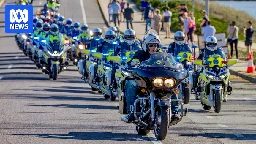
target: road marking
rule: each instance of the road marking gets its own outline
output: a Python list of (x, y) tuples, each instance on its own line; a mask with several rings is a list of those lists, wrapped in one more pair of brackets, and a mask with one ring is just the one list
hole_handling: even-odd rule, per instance
[(80, 0), (80, 3), (83, 17), (84, 24), (86, 24), (87, 23), (86, 18), (86, 13), (85, 12), (83, 0)]
[(12, 67), (12, 65), (10, 65), (9, 64), (8, 69), (11, 69)]
[(212, 116), (206, 116), (206, 118), (210, 119), (214, 119), (213, 118)]
[(241, 134), (233, 134), (237, 137), (239, 138), (243, 138), (245, 137)]
[(228, 127), (228, 126), (220, 124), (217, 125), (220, 127)]
[(148, 137), (153, 144), (162, 144), (162, 142), (157, 140), (158, 139), (156, 139), (154, 134), (150, 132), (148, 135)]
[(15, 59), (18, 59), (19, 57), (20, 56), (16, 56)]

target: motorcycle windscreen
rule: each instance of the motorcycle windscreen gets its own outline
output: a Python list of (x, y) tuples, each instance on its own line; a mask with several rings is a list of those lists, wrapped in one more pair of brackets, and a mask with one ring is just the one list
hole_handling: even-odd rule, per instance
[(54, 41), (50, 43), (50, 48), (51, 46), (52, 51), (56, 51), (60, 52), (61, 51), (60, 48), (61, 50), (61, 45), (60, 41), (55, 41), (54, 39)]
[(134, 69), (134, 72), (136, 72), (141, 76), (151, 78), (159, 77), (172, 78), (179, 79), (181, 80), (187, 77), (187, 71), (183, 68), (182, 64), (178, 63), (171, 54), (165, 53), (153, 53), (148, 60), (142, 62), (139, 67)]

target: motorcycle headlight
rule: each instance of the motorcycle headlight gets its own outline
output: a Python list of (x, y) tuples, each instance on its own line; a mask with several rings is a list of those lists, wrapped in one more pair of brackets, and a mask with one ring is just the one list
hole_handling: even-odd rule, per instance
[(27, 36), (23, 34), (22, 37), (23, 39), (27, 39)]
[(84, 45), (79, 45), (79, 47), (78, 45), (79, 49), (84, 49)]
[(73, 37), (74, 40), (77, 40), (77, 37)]
[(153, 84), (155, 87), (159, 87), (163, 86), (163, 79), (159, 78), (157, 78), (153, 80)]
[(164, 82), (165, 87), (169, 88), (174, 86), (175, 84), (175, 80), (173, 79), (166, 79)]

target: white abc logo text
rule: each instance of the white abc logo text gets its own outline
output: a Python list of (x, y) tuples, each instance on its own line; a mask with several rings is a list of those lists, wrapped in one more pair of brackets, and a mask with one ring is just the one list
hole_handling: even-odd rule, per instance
[[(28, 24), (20, 24), (23, 20), (23, 23), (27, 23), (28, 21), (28, 10), (25, 9), (23, 10), (18, 9), (18, 10), (11, 9), (10, 12), (10, 22), (13, 23), (17, 23), (15, 24), (10, 24), (10, 29), (28, 29)], [(18, 14), (20, 14), (20, 18), (18, 18)]]

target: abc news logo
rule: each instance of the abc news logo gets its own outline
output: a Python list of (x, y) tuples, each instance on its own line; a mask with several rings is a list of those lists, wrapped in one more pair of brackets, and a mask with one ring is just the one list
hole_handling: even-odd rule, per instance
[(33, 31), (33, 6), (31, 5), (6, 5), (5, 8), (5, 32), (8, 33), (32, 33)]
[[(28, 26), (28, 24), (23, 24), (20, 22), (27, 23), (28, 21), (28, 10), (24, 9), (25, 10), (19, 10), (21, 9), (16, 10), (12, 9), (11, 11), (10, 9), (10, 20), (11, 24), (10, 25), (10, 29), (26, 29), (30, 28)], [(20, 15), (20, 18), (17, 16)]]

